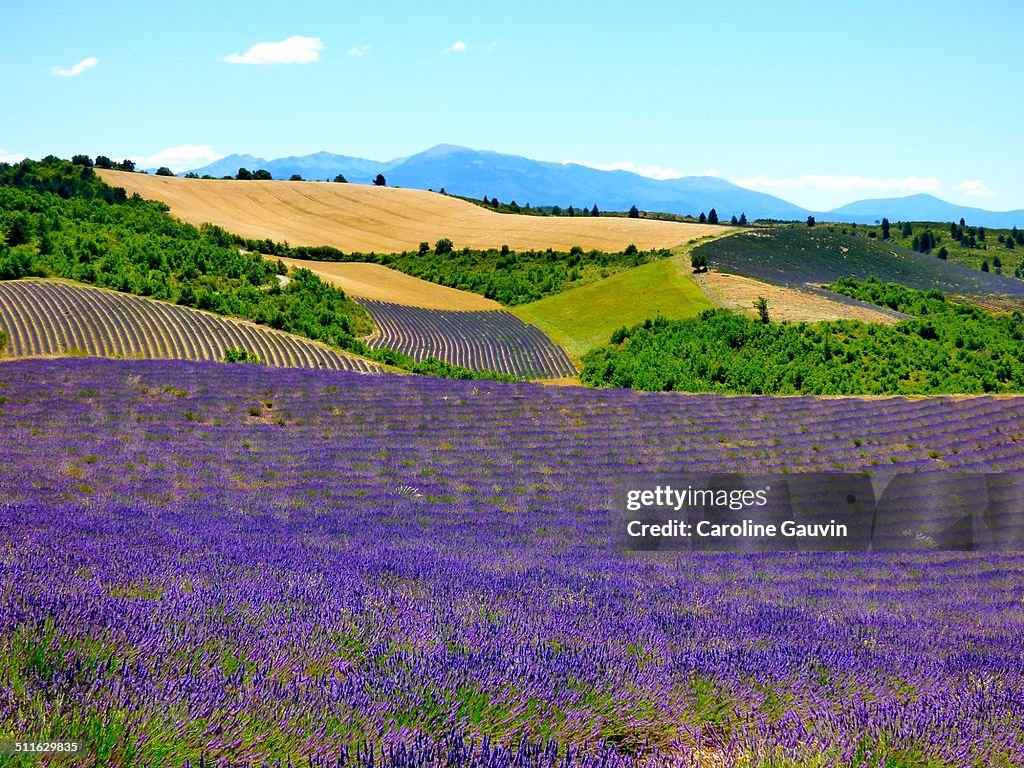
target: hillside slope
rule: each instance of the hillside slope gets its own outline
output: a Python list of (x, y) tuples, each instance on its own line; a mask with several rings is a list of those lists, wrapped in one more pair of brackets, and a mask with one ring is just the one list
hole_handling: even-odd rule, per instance
[(721, 227), (685, 223), (609, 217), (542, 217), (499, 214), (445, 195), (418, 190), (317, 182), (239, 181), (188, 179), (102, 170), (98, 172), (107, 183), (167, 204), (174, 215), (194, 225), (210, 222), (247, 237), (286, 241), (293, 245), (330, 245), (345, 251), (389, 253), (417, 249), (420, 243), (449, 237), (457, 248), (496, 248), (506, 243), (514, 250), (547, 249), (567, 251), (576, 244), (588, 250), (621, 251), (631, 242), (642, 250), (674, 247), (705, 235), (721, 232)]
[(73, 355), (222, 361), (228, 348), (250, 351), (267, 365), (375, 372), (383, 370), (378, 364), (298, 336), (233, 318), (229, 318), (174, 304), (65, 281), (49, 280), (0, 281), (0, 326), (10, 336), (4, 357), (28, 357)]

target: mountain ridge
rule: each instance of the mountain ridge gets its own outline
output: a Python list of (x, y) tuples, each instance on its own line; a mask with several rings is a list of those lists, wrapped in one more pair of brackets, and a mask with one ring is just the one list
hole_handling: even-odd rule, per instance
[(885, 216), (892, 221), (949, 221), (964, 218), (972, 225), (1002, 228), (1024, 225), (1024, 210), (996, 211), (953, 204), (931, 195), (919, 194), (902, 197), (859, 200), (827, 211), (812, 211), (775, 196), (742, 187), (717, 176), (689, 176), (658, 181), (626, 170), (602, 170), (574, 162), (539, 161), (521, 156), (440, 143), (416, 154), (385, 161), (335, 154), (322, 151), (303, 156), (289, 156), (270, 160), (246, 154), (232, 154), (191, 172), (201, 175), (234, 176), (240, 167), (267, 169), (275, 179), (287, 179), (296, 174), (307, 180), (332, 180), (340, 173), (351, 183), (370, 184), (379, 172), (391, 186), (436, 190), (478, 199), (485, 197), (536, 207), (552, 206), (625, 210), (634, 205), (645, 211), (697, 216), (714, 208), (723, 221), (744, 214), (750, 219), (804, 220), (809, 214), (823, 220), (871, 225)]

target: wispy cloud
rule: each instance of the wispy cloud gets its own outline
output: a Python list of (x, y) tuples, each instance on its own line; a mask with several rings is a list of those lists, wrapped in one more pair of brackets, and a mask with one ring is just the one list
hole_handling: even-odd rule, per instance
[(307, 37), (295, 35), (278, 42), (261, 42), (253, 44), (244, 54), (233, 53), (225, 57), (225, 61), (232, 64), (247, 64), (254, 65), (277, 64), (299, 64), (310, 63), (319, 61), (320, 53), (325, 47), (319, 37)]
[(202, 167), (224, 156), (214, 151), (211, 147), (204, 145), (183, 144), (165, 149), (148, 156), (137, 156), (129, 158), (140, 168), (151, 168), (165, 166), (175, 172), (179, 172)]
[(468, 49), (468, 45), (464, 42), (458, 39), (442, 52), (447, 53), (451, 53), (460, 54), (466, 52)]
[(982, 180), (974, 179), (969, 179), (961, 182), (956, 188), (968, 195), (986, 197), (994, 196), (996, 193), (988, 187)]
[(51, 73), (56, 76), (61, 77), (76, 77), (93, 68), (98, 65), (99, 61), (97, 57), (88, 57), (69, 68), (60, 67), (56, 66), (51, 68)]
[(26, 158), (26, 155), (18, 153), (11, 153), (1, 148), (0, 149), (0, 162), (7, 163), (16, 163)]
[(359, 46), (348, 49), (347, 54), (352, 57), (360, 57), (365, 55), (369, 52), (370, 44), (365, 44), (360, 46)]
[(565, 160), (562, 164), (574, 164), (605, 171), (626, 171), (657, 180), (664, 180), (680, 178), (687, 176), (719, 176), (718, 169), (712, 168), (688, 173), (677, 169), (655, 165), (642, 166), (630, 161), (618, 161), (606, 164), (592, 163), (574, 160)]
[(913, 176), (882, 178), (847, 175), (818, 175), (806, 174), (798, 177), (784, 178), (761, 176), (731, 180), (737, 185), (761, 191), (786, 192), (815, 191), (815, 192), (904, 194), (931, 193), (939, 192), (943, 186), (940, 178)]

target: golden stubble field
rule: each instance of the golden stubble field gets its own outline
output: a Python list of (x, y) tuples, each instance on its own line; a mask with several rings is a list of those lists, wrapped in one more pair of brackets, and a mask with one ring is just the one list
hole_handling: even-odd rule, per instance
[(283, 262), (292, 267), (309, 269), (327, 283), (338, 287), (351, 296), (431, 309), (458, 311), (500, 310), (504, 308), (501, 304), (484, 296), (437, 284), (414, 277), (375, 263), (310, 261), (282, 258)]
[(716, 305), (750, 316), (757, 315), (753, 304), (761, 295), (768, 300), (769, 315), (774, 321), (814, 322), (845, 319), (888, 324), (895, 324), (898, 319), (882, 311), (832, 300), (819, 294), (773, 285), (739, 275), (711, 271), (701, 274), (688, 275), (704, 292), (710, 301)]
[(602, 217), (540, 217), (493, 213), (476, 205), (441, 194), (419, 190), (322, 182), (254, 181), (188, 179), (104, 170), (97, 171), (106, 182), (146, 198), (164, 201), (176, 217), (196, 225), (209, 222), (246, 237), (265, 238), (297, 245), (330, 245), (347, 252), (390, 253), (416, 249), (422, 241), (432, 244), (443, 236), (451, 239), (456, 247), (497, 248), (504, 244), (515, 250), (552, 248), (565, 251), (576, 244), (588, 250), (620, 251), (631, 243), (643, 250), (674, 247), (706, 235), (722, 233), (722, 227), (706, 225), (638, 219)]

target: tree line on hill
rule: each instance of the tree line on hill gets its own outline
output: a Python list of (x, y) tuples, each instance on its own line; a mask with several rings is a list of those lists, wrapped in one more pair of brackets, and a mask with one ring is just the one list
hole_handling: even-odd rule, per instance
[(673, 321), (659, 318), (616, 331), (609, 344), (587, 354), (581, 376), (584, 384), (642, 389), (755, 394), (923, 394), (1024, 392), (1024, 314), (996, 316), (971, 305), (951, 303), (939, 291), (918, 291), (872, 279), (861, 282), (846, 278), (829, 287), (841, 293), (913, 316), (892, 326), (844, 320), (814, 323), (766, 322), (767, 312), (756, 320), (721, 309), (707, 310), (694, 320)]
[(586, 251), (580, 246), (573, 246), (567, 253), (551, 249), (514, 251), (505, 244), (498, 249), (457, 248), (450, 238), (440, 238), (432, 245), (426, 241), (421, 242), (417, 250), (388, 254), (345, 252), (331, 246), (292, 246), (267, 239), (245, 238), (219, 230), (229, 241), (246, 250), (283, 258), (318, 261), (377, 263), (431, 282), (479, 294), (508, 306), (517, 306), (607, 277), (618, 272), (672, 255), (669, 249), (642, 251), (632, 243), (620, 252)]

